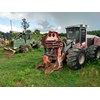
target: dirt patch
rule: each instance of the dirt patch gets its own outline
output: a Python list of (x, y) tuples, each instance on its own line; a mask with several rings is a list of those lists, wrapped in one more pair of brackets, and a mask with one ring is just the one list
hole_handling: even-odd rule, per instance
[(9, 50), (5, 50), (4, 53), (3, 57), (6, 58), (15, 57), (15, 53), (14, 52)]

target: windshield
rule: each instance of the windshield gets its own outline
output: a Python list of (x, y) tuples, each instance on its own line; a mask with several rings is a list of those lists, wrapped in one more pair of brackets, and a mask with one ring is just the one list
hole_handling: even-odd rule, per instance
[(74, 39), (79, 38), (79, 32), (80, 32), (78, 27), (73, 27), (75, 28), (67, 28), (67, 38), (70, 39)]

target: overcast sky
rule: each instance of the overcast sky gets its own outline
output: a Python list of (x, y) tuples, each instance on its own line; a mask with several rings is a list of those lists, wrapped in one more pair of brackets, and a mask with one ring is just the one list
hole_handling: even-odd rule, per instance
[(45, 13), (39, 12), (27, 12), (23, 13), (19, 12), (21, 13), (13, 12), (14, 13), (8, 12), (4, 13), (0, 12), (0, 31), (7, 32), (9, 32), (11, 28), (10, 25), (10, 20), (12, 20), (13, 30), (14, 31), (22, 31), (21, 24), (21, 20), (24, 18), (28, 19), (27, 20), (30, 24), (30, 25), (29, 29), (33, 31), (36, 29), (40, 29), (41, 32), (46, 32), (50, 30), (54, 30), (60, 32), (65, 32), (65, 28), (68, 26), (74, 25), (77, 24), (81, 24), (81, 23), (89, 25), (88, 30), (97, 30), (99, 29), (100, 31), (100, 13), (98, 12), (99, 13), (94, 12), (88, 13), (83, 12), (85, 13), (81, 12), (83, 13), (77, 12), (78, 13), (72, 12), (46, 12), (48, 13), (44, 12)]

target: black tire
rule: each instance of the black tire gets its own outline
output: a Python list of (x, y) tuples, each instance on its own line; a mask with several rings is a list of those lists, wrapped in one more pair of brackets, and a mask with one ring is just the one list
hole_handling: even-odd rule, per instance
[[(100, 46), (97, 46), (93, 45), (89, 47), (88, 46), (88, 51), (87, 55), (89, 60), (91, 60), (100, 59)], [(98, 56), (99, 56), (99, 57), (98, 58)]]
[(84, 49), (78, 48), (72, 48), (70, 49), (69, 49), (66, 61), (67, 61), (67, 66), (71, 69), (76, 70), (80, 69), (85, 65), (86, 61), (86, 54)]
[(30, 47), (29, 45), (21, 45), (20, 47), (20, 51), (23, 53), (27, 53), (29, 51)]

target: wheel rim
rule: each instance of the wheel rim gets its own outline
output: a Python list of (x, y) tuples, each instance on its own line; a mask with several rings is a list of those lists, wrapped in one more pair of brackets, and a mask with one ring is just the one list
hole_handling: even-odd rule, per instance
[(100, 50), (98, 50), (97, 53), (97, 58), (100, 58)]
[(79, 64), (82, 65), (83, 64), (85, 60), (85, 56), (84, 53), (81, 53), (79, 56)]

